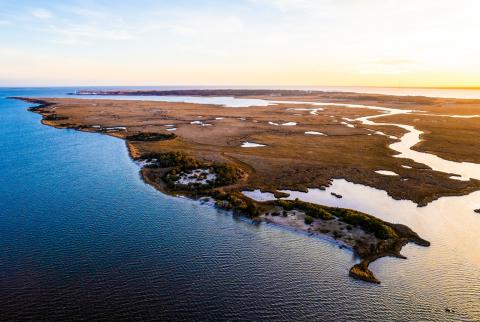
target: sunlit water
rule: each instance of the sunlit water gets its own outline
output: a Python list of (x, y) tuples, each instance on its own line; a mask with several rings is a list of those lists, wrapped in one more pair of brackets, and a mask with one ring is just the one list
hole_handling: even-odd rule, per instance
[(126, 96), (110, 95), (69, 95), (68, 97), (87, 99), (111, 99), (134, 100), (162, 101), (167, 102), (180, 102), (184, 103), (207, 104), (211, 104), (220, 105), (228, 107), (237, 107), (260, 106), (267, 106), (272, 104), (266, 100), (258, 99), (253, 99), (249, 98), (245, 99), (241, 98), (235, 98), (227, 96), (223, 97), (211, 97), (189, 96), (142, 96), (130, 95)]
[[(399, 153), (394, 157), (411, 159), (419, 163), (425, 164), (434, 170), (447, 173), (452, 173), (459, 176), (459, 180), (467, 180), (471, 178), (476, 179), (480, 179), (480, 164), (465, 162), (455, 162), (443, 159), (433, 154), (416, 151), (411, 149), (421, 141), (421, 135), (424, 133), (413, 126), (401, 124), (387, 123), (383, 123), (375, 120), (386, 116), (419, 113), (419, 111), (406, 109), (398, 109), (379, 106), (374, 106), (358, 104), (350, 104), (323, 102), (310, 102), (310, 104), (317, 106), (332, 106), (350, 108), (358, 108), (371, 110), (382, 111), (384, 114), (375, 114), (355, 119), (365, 125), (378, 126), (394, 126), (399, 127), (407, 132), (397, 141), (389, 145), (390, 148)], [(469, 118), (478, 117), (478, 115), (465, 115), (460, 117)], [(340, 123), (354, 128), (354, 126), (345, 122)], [(304, 104), (309, 102), (291, 102), (294, 104)], [(272, 103), (280, 103), (283, 101), (272, 101)], [(458, 115), (452, 115), (449, 117), (459, 117)], [(376, 133), (386, 135), (382, 132), (376, 132)], [(389, 138), (396, 138), (392, 136)]]
[[(445, 197), (435, 201), (424, 207), (418, 207), (413, 202), (405, 200), (395, 200), (388, 196), (386, 192), (373, 188), (349, 182), (343, 179), (335, 179), (326, 190), (311, 189), (307, 192), (282, 190), (290, 195), (287, 199), (293, 199), (297, 198), (306, 201), (334, 207), (343, 207), (357, 210), (372, 214), (386, 221), (405, 224), (412, 228), (424, 238), (432, 243), (428, 250), (411, 245), (406, 246), (402, 252), (409, 258), (405, 262), (383, 258), (373, 263), (370, 267), (383, 281), (382, 271), (379, 275), (376, 270), (388, 270), (391, 274), (405, 264), (416, 271), (408, 271), (407, 284), (416, 283), (425, 287), (429, 285), (437, 292), (436, 297), (445, 299), (456, 308), (463, 307), (465, 312), (469, 311), (473, 320), (478, 321), (480, 317), (480, 244), (477, 239), (480, 234), (480, 216), (472, 211), (480, 206), (480, 191), (461, 197)], [(255, 199), (264, 201), (275, 199), (272, 194), (255, 191), (245, 193)], [(331, 196), (332, 192), (342, 195), (341, 199)], [(423, 296), (420, 292), (417, 296)]]
[[(402, 136), (398, 142), (391, 143), (389, 147), (393, 150), (400, 153), (394, 156), (400, 158), (407, 158), (426, 165), (437, 171), (457, 174), (461, 180), (467, 180), (471, 178), (476, 179), (480, 179), (480, 164), (478, 164), (467, 162), (455, 162), (444, 159), (432, 154), (412, 150), (412, 148), (421, 141), (421, 135), (424, 133), (413, 126), (400, 124), (386, 123), (371, 121), (380, 118), (385, 115), (377, 115), (375, 116), (368, 116), (357, 119), (366, 125), (379, 125), (396, 126), (404, 129), (407, 133)], [(396, 115), (412, 113), (414, 111), (404, 111), (396, 109), (386, 109), (387, 115)], [(465, 117), (477, 117), (477, 115), (473, 115)], [(455, 115), (452, 117), (459, 117)]]
[[(348, 278), (348, 270), (356, 261), (351, 252), (340, 249), (333, 243), (265, 225), (257, 225), (192, 201), (165, 196), (142, 182), (138, 174), (138, 166), (129, 159), (124, 142), (108, 136), (52, 128), (39, 124), (40, 116), (26, 111), (27, 104), (2, 98), (13, 95), (34, 96), (62, 96), (67, 89), (27, 90), (1, 90), (0, 95), (1, 167), (0, 186), (0, 320), (19, 319), (39, 320), (98, 319), (164, 320), (169, 319), (236, 320), (360, 320), (364, 321), (477, 320), (480, 316), (479, 266), (477, 260), (464, 252), (466, 242), (478, 255), (478, 248), (471, 242), (478, 233), (478, 215), (461, 211), (468, 197), (473, 206), (478, 199), (477, 194), (459, 198), (451, 213), (440, 212), (436, 218), (422, 215), (422, 208), (386, 203), (368, 211), (380, 217), (409, 224), (433, 243), (431, 248), (408, 246), (403, 251), (409, 260), (386, 258), (373, 263), (372, 269), (382, 282), (380, 287)], [(446, 307), (455, 308), (455, 313), (444, 312)], [(339, 191), (346, 196), (341, 200), (350, 200), (346, 191)], [(438, 203), (440, 210), (447, 205)]]

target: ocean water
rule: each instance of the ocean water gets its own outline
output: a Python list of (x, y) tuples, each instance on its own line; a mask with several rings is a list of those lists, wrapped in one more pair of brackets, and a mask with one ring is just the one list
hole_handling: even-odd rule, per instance
[[(0, 89), (0, 320), (193, 320), (248, 320), (409, 321), (480, 321), (479, 271), (461, 256), (453, 253), (448, 263), (437, 263), (435, 258), (448, 259), (440, 247), (422, 248), (410, 244), (403, 249), (409, 260), (386, 258), (373, 264), (372, 268), (383, 284), (373, 285), (348, 278), (348, 270), (357, 260), (349, 250), (341, 250), (334, 243), (263, 224), (259, 225), (186, 199), (167, 196), (142, 183), (137, 165), (130, 160), (123, 141), (103, 135), (56, 129), (40, 124), (40, 116), (27, 111), (28, 104), (5, 98), (9, 96), (62, 96), (73, 89), (61, 88), (38, 89)], [(455, 309), (455, 313), (445, 312), (446, 307)]]

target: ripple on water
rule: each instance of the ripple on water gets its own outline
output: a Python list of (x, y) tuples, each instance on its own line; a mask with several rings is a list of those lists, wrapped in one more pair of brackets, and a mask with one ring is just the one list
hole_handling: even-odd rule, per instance
[[(405, 260), (383, 258), (373, 263), (370, 267), (377, 277), (385, 284), (396, 285), (403, 294), (398, 300), (402, 299), (410, 304), (421, 306), (425, 303), (425, 294), (430, 293), (429, 285), (435, 285), (432, 294), (433, 298), (428, 301), (432, 307), (436, 307), (437, 313), (446, 307), (455, 308), (456, 313), (447, 317), (453, 320), (471, 320), (480, 315), (480, 282), (480, 245), (477, 241), (480, 233), (480, 217), (473, 212), (480, 199), (480, 191), (459, 197), (443, 197), (424, 207), (417, 207), (413, 202), (405, 200), (395, 200), (387, 195), (385, 191), (336, 179), (326, 190), (309, 189), (307, 193), (285, 190), (281, 191), (289, 194), (288, 199), (298, 199), (334, 207), (345, 207), (372, 214), (386, 221), (405, 224), (432, 243), (431, 247), (424, 248), (413, 245), (406, 246), (401, 252), (409, 258)], [(274, 196), (256, 190), (247, 195), (253, 199), (274, 200)], [(342, 195), (342, 199), (335, 198), (330, 194), (333, 190)], [(415, 296), (415, 300), (408, 300), (409, 296)]]
[[(474, 255), (480, 253), (477, 241), (480, 217), (471, 210), (479, 207), (480, 195), (474, 194), (461, 198), (441, 199), (431, 204), (433, 211), (403, 202), (394, 203), (382, 197), (375, 197), (375, 203), (368, 203), (369, 191), (351, 189), (351, 183), (335, 187), (335, 191), (344, 195), (342, 199), (331, 197), (330, 201), (358, 207), (388, 220), (406, 223), (432, 242), (430, 249), (408, 245), (402, 250), (409, 260), (384, 258), (372, 264), (372, 269), (383, 282), (379, 287), (348, 278), (348, 270), (356, 260), (349, 251), (341, 250), (334, 244), (263, 224), (258, 225), (193, 201), (165, 196), (142, 182), (138, 174), (138, 166), (130, 160), (124, 142), (107, 136), (51, 128), (40, 124), (38, 115), (26, 111), (26, 103), (0, 100), (1, 159), (0, 196), (2, 203), (0, 214), (0, 319), (5, 320), (113, 320), (297, 320), (360, 321), (425, 320), (441, 321), (476, 320), (480, 313), (479, 267)], [(4, 92), (3, 96), (40, 94), (44, 96), (61, 95), (70, 89), (24, 89)], [(456, 314), (445, 313), (445, 307), (455, 308)]]

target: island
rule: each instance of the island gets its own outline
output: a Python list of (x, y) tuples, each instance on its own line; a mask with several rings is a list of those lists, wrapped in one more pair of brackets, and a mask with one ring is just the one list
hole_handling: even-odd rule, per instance
[[(268, 101), (272, 104), (257, 106), (233, 107), (211, 104), (139, 100), (121, 100), (90, 98), (18, 98), (37, 105), (30, 109), (43, 116), (42, 122), (50, 126), (102, 133), (125, 140), (131, 157), (142, 166), (141, 173), (143, 180), (164, 193), (187, 196), (202, 201), (211, 201), (216, 207), (249, 217), (254, 220), (292, 228), (307, 234), (322, 236), (336, 241), (341, 247), (350, 248), (361, 260), (349, 270), (352, 277), (374, 283), (380, 283), (368, 267), (372, 261), (385, 256), (403, 257), (400, 252), (404, 245), (410, 242), (429, 247), (429, 243), (406, 226), (387, 222), (368, 214), (349, 209), (330, 207), (296, 200), (286, 200), (287, 195), (284, 190), (306, 191), (310, 188), (323, 188), (329, 185), (332, 179), (340, 178), (384, 190), (395, 199), (409, 199), (422, 206), (443, 196), (463, 195), (480, 189), (480, 181), (476, 178), (464, 178), (463, 174), (440, 171), (408, 158), (398, 157), (392, 144), (400, 142), (409, 129), (394, 124), (414, 124), (422, 130), (422, 140), (413, 146), (411, 150), (438, 155), (450, 162), (479, 162), (480, 158), (477, 147), (480, 143), (468, 134), (479, 126), (475, 115), (480, 113), (480, 102), (473, 100), (439, 99), (419, 97), (404, 97), (350, 93), (274, 90), (185, 90), (181, 91), (87, 91), (75, 93), (84, 95), (201, 96), (208, 97), (225, 96)], [(263, 201), (249, 198), (244, 192), (254, 190), (269, 192), (275, 196), (275, 200)], [(437, 140), (456, 131), (466, 134), (460, 138), (454, 136), (440, 149)], [(466, 154), (464, 146), (458, 146), (456, 141), (469, 142), (472, 153)], [(445, 118), (454, 120), (454, 125), (441, 126)], [(441, 134), (432, 129), (441, 128)]]

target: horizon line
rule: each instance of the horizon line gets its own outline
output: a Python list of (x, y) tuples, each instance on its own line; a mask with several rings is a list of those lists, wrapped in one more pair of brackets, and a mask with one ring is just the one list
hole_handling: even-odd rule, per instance
[(278, 88), (314, 88), (318, 87), (344, 88), (378, 88), (401, 89), (430, 89), (453, 90), (480, 90), (480, 86), (392, 86), (370, 85), (244, 85), (189, 85), (181, 85), (177, 84), (171, 85), (160, 84), (158, 85), (39, 85), (41, 86), (33, 85), (0, 85), (0, 88), (63, 88), (86, 87), (176, 87), (207, 88), (205, 87), (222, 89), (237, 88), (254, 88), (258, 89), (264, 87), (265, 89)]

